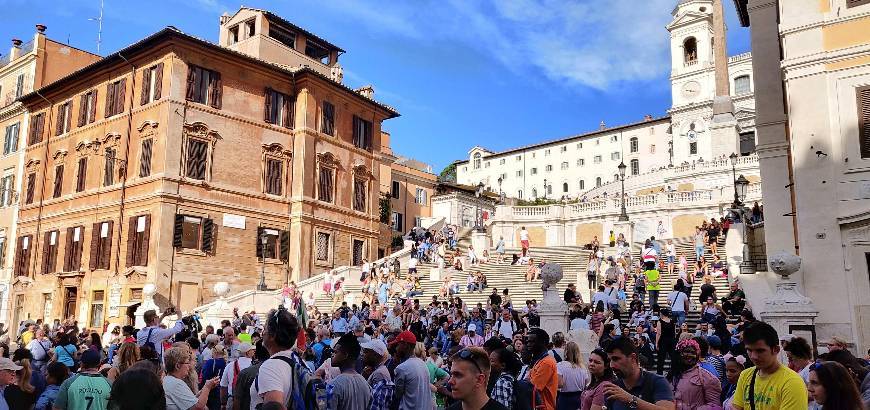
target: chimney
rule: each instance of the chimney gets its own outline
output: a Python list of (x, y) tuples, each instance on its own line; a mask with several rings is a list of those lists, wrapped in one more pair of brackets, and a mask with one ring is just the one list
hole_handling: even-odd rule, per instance
[(21, 51), (20, 47), (22, 44), (22, 40), (13, 37), (12, 42), (12, 47), (9, 54), (10, 58), (9, 60), (10, 62), (16, 59), (20, 56), (20, 51)]
[(599, 125), (599, 129), (603, 131), (604, 130), (607, 128), (605, 122), (602, 120)]
[(36, 24), (36, 26), (35, 26), (38, 33), (44, 34), (44, 33), (47, 28), (47, 26), (43, 24)]
[(229, 20), (231, 16), (226, 12), (224, 12), (220, 17), (220, 24), (223, 25)]
[(644, 116), (644, 121), (649, 122), (650, 120), (651, 122), (653, 118), (652, 115), (648, 114)]
[(358, 93), (367, 98), (372, 99), (374, 98), (374, 90), (373, 85), (366, 85), (356, 90)]

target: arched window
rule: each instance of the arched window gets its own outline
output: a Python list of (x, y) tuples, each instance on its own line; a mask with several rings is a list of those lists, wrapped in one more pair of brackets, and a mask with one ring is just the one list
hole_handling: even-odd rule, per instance
[(564, 183), (563, 184), (563, 193), (567, 193), (568, 191), (568, 183), (566, 182)]
[(522, 190), (518, 190), (518, 199), (523, 199), (523, 192)]
[(639, 175), (639, 160), (637, 159), (632, 159), (630, 162), (631, 171), (631, 175)]
[(612, 180), (616, 181), (619, 181), (619, 174), (614, 174), (614, 179)]
[(637, 153), (638, 151), (638, 138), (636, 137), (632, 137), (630, 140), (630, 152), (633, 153)]
[(685, 65), (691, 65), (697, 63), (697, 41), (694, 37), (690, 37), (685, 40), (683, 44), (684, 52), (684, 59)]
[(473, 159), (474, 157), (474, 169), (480, 169), (481, 167), (481, 154), (479, 153), (475, 153)]
[(537, 192), (536, 188), (532, 188), (532, 199), (536, 199), (538, 195)]
[(601, 177), (596, 177), (596, 187), (601, 187), (602, 185), (602, 181)]
[(749, 93), (751, 92), (751, 83), (749, 75), (742, 75), (734, 78), (734, 91), (735, 95), (739, 95)]
[(584, 180), (580, 180), (579, 183), (579, 188), (581, 191), (585, 189), (585, 182)]

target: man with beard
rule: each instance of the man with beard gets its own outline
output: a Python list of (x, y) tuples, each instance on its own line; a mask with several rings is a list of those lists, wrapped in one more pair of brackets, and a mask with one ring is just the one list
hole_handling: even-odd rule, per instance
[(619, 378), (614, 384), (605, 388), (606, 406), (607, 410), (626, 410), (630, 409), (651, 410), (671, 410), (675, 408), (672, 387), (663, 376), (643, 370), (640, 365), (636, 348), (628, 337), (617, 337), (605, 349), (609, 357), (612, 368)]
[(537, 328), (533, 328), (528, 331), (525, 342), (525, 351), (530, 355), (531, 361), (529, 365), (528, 379), (534, 387), (535, 395), (540, 397), (543, 410), (551, 410), (555, 409), (556, 396), (558, 388), (558, 377), (555, 359), (547, 353), (547, 349), (550, 342), (549, 335), (543, 329)]

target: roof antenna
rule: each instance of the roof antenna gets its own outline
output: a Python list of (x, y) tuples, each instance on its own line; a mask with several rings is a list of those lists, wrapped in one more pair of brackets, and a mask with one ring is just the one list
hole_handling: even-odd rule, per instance
[(100, 0), (100, 9), (99, 17), (95, 18), (88, 18), (89, 21), (98, 21), (98, 33), (97, 40), (96, 53), (98, 54), (100, 53), (101, 39), (102, 28), (103, 18), (104, 0)]

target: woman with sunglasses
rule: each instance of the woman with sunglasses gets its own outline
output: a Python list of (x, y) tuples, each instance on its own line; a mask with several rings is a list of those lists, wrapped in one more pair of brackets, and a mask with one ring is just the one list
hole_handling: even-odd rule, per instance
[(701, 352), (701, 348), (697, 341), (689, 339), (678, 343), (676, 348), (679, 358), (677, 362), (672, 364), (669, 380), (674, 388), (674, 398), (678, 409), (718, 409), (720, 404), (721, 386), (719, 379), (710, 372), (698, 366)]
[(588, 369), (591, 379), (589, 386), (581, 393), (581, 410), (602, 410), (605, 402), (605, 396), (604, 392), (606, 387), (611, 385), (615, 379), (613, 371), (610, 367), (610, 363), (608, 355), (601, 349), (595, 349), (590, 354), (588, 362)]
[(829, 361), (813, 363), (810, 368), (808, 391), (817, 404), (821, 405), (824, 410), (864, 410), (865, 406), (860, 397), (855, 383), (851, 382), (851, 377), (846, 367), (836, 362)]

